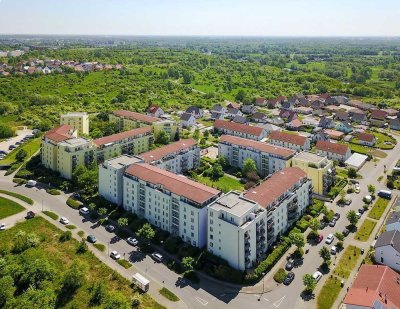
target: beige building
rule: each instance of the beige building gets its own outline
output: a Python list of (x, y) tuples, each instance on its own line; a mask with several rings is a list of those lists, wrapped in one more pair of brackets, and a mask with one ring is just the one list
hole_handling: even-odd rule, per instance
[(72, 112), (60, 116), (60, 124), (63, 125), (63, 124), (72, 126), (73, 127), (78, 131), (78, 134), (84, 134), (88, 135), (89, 133), (89, 117), (87, 113), (83, 112)]
[(300, 152), (293, 158), (290, 164), (293, 167), (298, 167), (306, 173), (308, 178), (312, 180), (313, 192), (320, 195), (326, 195), (329, 191), (331, 187), (334, 183), (335, 175), (335, 169), (332, 161), (323, 156), (308, 152)]

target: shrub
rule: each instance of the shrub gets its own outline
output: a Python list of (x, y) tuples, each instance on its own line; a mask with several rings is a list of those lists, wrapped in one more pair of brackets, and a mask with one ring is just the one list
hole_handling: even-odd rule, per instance
[(25, 179), (21, 178), (14, 178), (12, 181), (17, 184), (21, 185), (26, 183), (27, 181)]
[(92, 245), (94, 246), (94, 247), (100, 251), (103, 252), (106, 250), (106, 246), (104, 244), (96, 243)]
[(117, 261), (119, 265), (120, 265), (126, 269), (128, 269), (132, 266), (130, 262), (124, 259), (121, 259)]
[(66, 231), (62, 233), (59, 239), (62, 242), (68, 241), (72, 239), (72, 235), (71, 231)]
[(81, 205), (81, 203), (80, 202), (75, 200), (71, 198), (68, 198), (67, 202), (65, 203), (69, 206), (74, 209), (79, 209)]
[(275, 273), (273, 277), (276, 282), (278, 283), (282, 283), (284, 280), (287, 274), (285, 270), (283, 268), (279, 268), (276, 273)]
[(88, 247), (86, 242), (85, 239), (82, 239), (79, 243), (77, 247), (76, 252), (80, 254), (86, 253), (88, 251)]
[(9, 191), (5, 190), (0, 190), (0, 193), (3, 194), (11, 196), (21, 200), (31, 205), (33, 205), (33, 200), (23, 195)]
[(51, 195), (60, 195), (61, 193), (59, 190), (55, 189), (46, 189), (46, 192)]
[(163, 247), (165, 251), (171, 254), (173, 254), (177, 252), (179, 248), (179, 244), (183, 242), (182, 241), (180, 238), (174, 237), (169, 237), (165, 242)]
[(53, 212), (49, 211), (43, 211), (44, 214), (54, 220), (58, 220), (59, 216), (58, 218), (58, 215)]

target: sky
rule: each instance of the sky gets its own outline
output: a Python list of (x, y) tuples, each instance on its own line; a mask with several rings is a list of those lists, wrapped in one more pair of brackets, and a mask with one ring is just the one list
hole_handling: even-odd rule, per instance
[(68, 34), (101, 35), (183, 35), (218, 36), (222, 35), (237, 36), (400, 36), (400, 0), (2, 0), (1, 0), (0, 1), (0, 34)]

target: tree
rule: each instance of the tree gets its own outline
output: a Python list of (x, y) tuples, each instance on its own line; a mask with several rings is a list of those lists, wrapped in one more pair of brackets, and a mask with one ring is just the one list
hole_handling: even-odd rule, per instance
[(24, 161), (24, 160), (27, 156), (28, 155), (26, 151), (23, 149), (21, 149), (17, 152), (15, 157), (18, 162), (20, 162)]
[(355, 211), (354, 210), (350, 210), (346, 215), (346, 217), (352, 226), (355, 226), (357, 223), (359, 218), (358, 217)]
[(334, 234), (336, 238), (340, 241), (343, 241), (345, 237), (344, 237), (343, 233), (339, 232), (337, 232)]
[(324, 261), (325, 263), (331, 259), (331, 255), (329, 249), (325, 246), (323, 246), (319, 251), (320, 258), (321, 257)]
[(89, 203), (88, 207), (90, 211), (94, 211), (96, 207), (96, 204), (94, 203)]
[(224, 173), (221, 165), (217, 163), (216, 163), (211, 167), (210, 174), (210, 178), (215, 181), (216, 180), (217, 180), (224, 175)]
[(155, 231), (149, 223), (145, 223), (138, 231), (137, 234), (139, 237), (143, 239), (148, 243), (155, 237)]
[(1, 123), (0, 124), (0, 138), (7, 138), (11, 137), (15, 135), (15, 131), (9, 126), (5, 124)]
[(4, 308), (8, 301), (12, 299), (16, 289), (14, 285), (14, 281), (12, 277), (9, 275), (3, 276), (5, 277), (0, 278), (0, 308)]
[(88, 251), (88, 247), (86, 242), (85, 239), (82, 238), (82, 239), (79, 243), (76, 250), (77, 253), (82, 254)]
[(235, 100), (239, 102), (243, 102), (246, 96), (246, 95), (245, 91), (241, 89), (242, 90), (239, 90), (235, 97)]
[[(22, 295), (17, 301), (18, 308), (45, 309), (52, 309), (56, 308), (56, 301), (57, 297), (53, 289), (49, 287), (45, 289), (34, 289), (33, 287), (29, 287), (26, 292), (22, 294)], [(14, 308), (17, 308), (15, 305)]]
[(198, 140), (200, 136), (200, 132), (198, 128), (197, 127), (194, 131), (193, 135), (193, 139)]
[(337, 249), (340, 251), (343, 249), (344, 245), (343, 246), (343, 241), (338, 241), (336, 245)]
[(62, 279), (62, 287), (63, 291), (73, 294), (76, 290), (84, 284), (85, 280), (84, 267), (82, 263), (80, 262), (74, 261), (72, 264), (64, 274), (63, 278)]
[(310, 218), (309, 225), (310, 229), (315, 233), (319, 230), (321, 226), (320, 223), (319, 219), (317, 218), (312, 218), (311, 220)]
[(183, 82), (185, 84), (190, 84), (194, 78), (192, 74), (188, 71), (186, 71), (186, 70), (182, 72)]
[(98, 214), (101, 216), (102, 216), (106, 215), (108, 211), (107, 208), (101, 207), (103, 208), (99, 208), (98, 210)]
[(104, 283), (102, 282), (94, 282), (90, 290), (91, 294), (90, 303), (92, 306), (100, 306), (104, 301), (106, 297), (107, 293), (107, 291)]
[(190, 257), (184, 257), (182, 260), (182, 264), (184, 267), (186, 269), (190, 271), (193, 270), (195, 262), (195, 259), (193, 257), (189, 256)]
[(105, 304), (104, 309), (126, 309), (130, 308), (130, 304), (128, 300), (122, 293), (118, 292), (113, 292), (115, 293), (110, 294)]
[(165, 131), (161, 131), (157, 134), (155, 142), (157, 144), (167, 145), (170, 141), (170, 135)]
[(221, 166), (224, 170), (229, 167), (229, 159), (228, 161), (227, 157), (223, 156), (221, 156), (217, 159), (217, 163), (221, 165)]
[(47, 281), (51, 281), (55, 278), (56, 274), (55, 268), (51, 265), (47, 259), (38, 259), (31, 261), (27, 262), (24, 266), (24, 270), (23, 274), (20, 279), (21, 286), (29, 287), (30, 286), (36, 289), (38, 289), (42, 287), (43, 282)]
[(203, 134), (204, 138), (208, 139), (209, 135), (209, 130), (205, 130)]
[(305, 291), (311, 293), (315, 288), (317, 283), (315, 279), (309, 274), (305, 274), (303, 277), (303, 283), (305, 287)]
[(13, 247), (12, 251), (15, 253), (20, 253), (30, 248), (38, 246), (40, 241), (38, 237), (35, 233), (31, 233), (27, 234), (27, 233), (23, 231), (20, 231), (14, 236)]
[(299, 249), (303, 247), (304, 247), (305, 243), (304, 236), (303, 234), (297, 231), (291, 231), (288, 236), (290, 243), (294, 245)]
[(356, 178), (357, 176), (357, 171), (353, 168), (349, 168), (347, 173), (349, 178)]
[(248, 158), (243, 161), (243, 167), (242, 169), (243, 175), (247, 176), (248, 173), (253, 172), (257, 172), (257, 169), (256, 164), (254, 160), (250, 158)]
[(127, 218), (122, 217), (118, 219), (117, 223), (119, 227), (124, 227), (128, 226), (128, 218)]
[(373, 185), (369, 184), (368, 187), (368, 192), (373, 196), (374, 196), (376, 191), (376, 187)]

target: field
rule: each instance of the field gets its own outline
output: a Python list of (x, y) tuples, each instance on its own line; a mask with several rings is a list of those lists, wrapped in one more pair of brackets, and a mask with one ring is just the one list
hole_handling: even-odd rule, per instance
[(373, 207), (370, 211), (368, 215), (368, 217), (376, 220), (379, 220), (384, 212), (390, 201), (391, 200), (380, 198), (378, 198)]
[[(21, 279), (18, 284), (27, 280), (37, 288), (27, 290), (19, 286), (14, 288), (13, 284), (6, 287), (11, 291), (19, 287), (19, 293), (12, 293), (7, 302), (9, 308), (51, 308), (55, 307), (76, 308), (91, 308), (100, 306), (105, 307), (120, 303), (119, 308), (130, 308), (130, 298), (134, 297), (140, 301), (140, 308), (163, 308), (146, 295), (140, 295), (131, 288), (131, 283), (102, 263), (91, 252), (77, 253), (78, 242), (74, 240), (60, 241), (59, 237), (62, 232), (42, 218), (38, 217), (22, 223), (18, 223), (15, 227), (0, 234), (0, 250), (6, 254), (2, 256), (9, 266), (1, 273), (0, 280), (5, 280), (13, 276), (17, 269), (23, 272), (30, 268), (30, 276)], [(24, 235), (28, 235), (32, 240), (29, 249), (22, 247)], [(44, 275), (35, 277), (35, 273), (42, 270)], [(14, 243), (17, 236), (20, 240), (18, 248)]]
[(23, 211), (26, 209), (17, 203), (8, 199), (1, 197), (0, 198), (0, 219), (2, 219), (13, 215)]
[(365, 219), (363, 223), (358, 229), (354, 237), (356, 239), (362, 241), (367, 241), (376, 225), (376, 222), (368, 219)]

